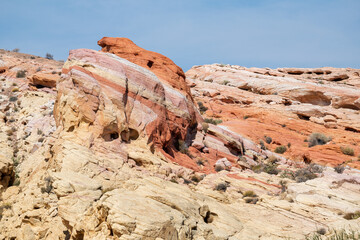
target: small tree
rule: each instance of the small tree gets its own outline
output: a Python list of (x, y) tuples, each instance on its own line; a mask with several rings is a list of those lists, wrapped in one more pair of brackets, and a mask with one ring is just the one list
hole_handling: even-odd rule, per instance
[(51, 60), (53, 60), (53, 55), (49, 53), (46, 53), (46, 54), (45, 58)]

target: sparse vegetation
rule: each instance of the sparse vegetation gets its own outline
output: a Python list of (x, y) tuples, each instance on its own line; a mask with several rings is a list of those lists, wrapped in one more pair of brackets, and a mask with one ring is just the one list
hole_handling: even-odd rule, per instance
[(19, 48), (16, 48), (11, 51), (14, 52), (18, 53), (20, 50)]
[(53, 55), (49, 53), (46, 53), (45, 57), (46, 59), (53, 60)]
[(317, 234), (321, 235), (325, 235), (326, 233), (326, 229), (325, 228), (321, 228), (316, 231), (317, 233)]
[(207, 123), (210, 123), (216, 125), (223, 122), (222, 121), (221, 119), (206, 118), (203, 120)]
[(200, 100), (198, 103), (200, 113), (202, 114), (206, 112), (208, 110), (207, 106), (206, 108)]
[(205, 133), (207, 133), (209, 128), (209, 124), (205, 122), (202, 123), (202, 128)]
[(279, 171), (277, 168), (278, 164), (269, 162), (265, 164), (263, 163), (256, 165), (251, 168), (255, 173), (265, 172), (272, 175), (276, 175), (280, 172)]
[(272, 142), (272, 138), (267, 136), (264, 136), (265, 140), (265, 141), (267, 144), (271, 144)]
[(222, 85), (226, 85), (231, 82), (227, 80), (224, 80), (222, 83)]
[(249, 118), (251, 116), (246, 115), (242, 118), (245, 120)]
[(354, 150), (352, 148), (348, 147), (340, 147), (341, 150), (343, 154), (351, 156), (354, 156)]
[(218, 172), (222, 171), (223, 169), (224, 171), (224, 167), (220, 165), (216, 165), (215, 167), (215, 171)]
[(286, 152), (287, 150), (286, 146), (280, 146), (276, 147), (277, 148), (273, 151), (276, 153), (282, 154)]
[[(344, 230), (346, 229), (338, 230), (334, 230), (329, 234), (326, 236), (321, 236), (326, 234), (326, 230), (325, 228), (324, 230), (318, 229), (317, 232), (309, 236), (306, 236), (305, 240), (359, 240), (360, 238), (360, 234), (358, 231), (350, 230)], [(325, 230), (325, 233), (324, 232), (324, 231)]]
[(256, 197), (257, 196), (253, 191), (249, 190), (250, 191), (245, 191), (243, 194), (243, 198), (248, 197)]
[(185, 142), (186, 141), (184, 141), (180, 139), (178, 141), (179, 151), (184, 154), (188, 154), (189, 153), (188, 148), (188, 147)]
[(311, 147), (318, 145), (323, 145), (327, 143), (333, 139), (330, 137), (328, 137), (321, 133), (312, 133), (309, 138), (308, 141), (308, 146)]
[(24, 78), (26, 75), (26, 70), (19, 70), (18, 72), (17, 70), (16, 77), (17, 78)]
[(344, 172), (345, 168), (344, 166), (340, 164), (341, 165), (339, 165), (335, 167), (334, 166), (334, 171), (340, 174), (342, 174)]
[(220, 183), (215, 186), (215, 190), (225, 192), (227, 190), (228, 184), (224, 183)]
[(259, 140), (261, 141), (259, 142), (262, 150), (266, 150), (267, 149), (263, 140)]
[(348, 213), (344, 215), (344, 218), (347, 220), (352, 220), (360, 218), (360, 211), (357, 211), (353, 213)]
[(51, 177), (47, 177), (43, 180), (45, 181), (45, 186), (43, 187), (41, 187), (41, 192), (44, 193), (50, 193), (53, 187), (52, 186), (52, 181)]
[(10, 102), (14, 102), (18, 100), (19, 99), (15, 96), (11, 96), (9, 99)]

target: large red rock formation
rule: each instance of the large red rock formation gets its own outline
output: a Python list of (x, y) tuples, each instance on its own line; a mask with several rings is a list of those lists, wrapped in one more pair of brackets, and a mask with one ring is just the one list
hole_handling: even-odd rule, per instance
[(172, 60), (161, 54), (143, 49), (135, 44), (130, 40), (126, 38), (119, 38), (105, 37), (98, 41), (98, 45), (102, 47), (101, 51), (115, 54), (120, 57), (152, 71), (155, 75), (165, 81), (174, 88), (186, 93), (187, 97), (191, 98), (190, 90), (185, 81), (185, 75), (182, 69), (173, 62)]

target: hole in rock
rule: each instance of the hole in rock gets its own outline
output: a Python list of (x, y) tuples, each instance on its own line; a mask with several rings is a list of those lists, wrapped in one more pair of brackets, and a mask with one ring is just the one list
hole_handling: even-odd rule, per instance
[(359, 133), (360, 131), (351, 127), (345, 127), (345, 130), (348, 131)]
[(218, 214), (213, 213), (209, 211), (205, 214), (207, 215), (204, 217), (204, 222), (207, 223), (212, 223), (217, 215)]
[(152, 67), (154, 62), (152, 61), (148, 61), (147, 65), (150, 69)]
[(108, 142), (111, 141), (118, 139), (119, 137), (118, 127), (117, 124), (113, 123), (104, 128), (102, 136), (103, 139)]
[(123, 130), (121, 133), (121, 139), (126, 142), (131, 142), (129, 141), (134, 140), (138, 139), (139, 135), (138, 131), (134, 129), (130, 128), (127, 130)]
[(342, 104), (337, 107), (342, 108), (343, 108), (355, 110), (360, 110), (360, 108), (354, 105), (350, 104)]
[(73, 132), (74, 130), (74, 126), (72, 126), (68, 128), (67, 132)]
[(3, 73), (6, 72), (6, 69), (1, 69), (0, 72), (1, 75)]
[(311, 119), (309, 118), (311, 117), (307, 116), (301, 114), (297, 114), (298, 117), (303, 120), (309, 121)]
[(39, 84), (38, 84), (34, 86), (38, 89), (45, 88), (47, 87)]

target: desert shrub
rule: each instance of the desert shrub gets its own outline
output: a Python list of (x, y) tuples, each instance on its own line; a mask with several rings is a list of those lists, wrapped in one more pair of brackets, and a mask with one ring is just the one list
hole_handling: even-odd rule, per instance
[(200, 113), (202, 114), (208, 110), (208, 108), (204, 106), (202, 102), (200, 100), (198, 103)]
[(264, 164), (265, 163), (263, 163), (256, 165), (251, 168), (255, 173), (265, 172), (272, 175), (276, 175), (280, 172), (279, 171), (277, 168), (278, 165), (275, 163), (270, 163), (272, 162)]
[(45, 186), (43, 187), (41, 187), (41, 192), (44, 193), (50, 193), (53, 187), (52, 184), (52, 179), (49, 177), (47, 177), (43, 180), (45, 180)]
[(196, 164), (200, 166), (204, 166), (204, 163), (202, 159), (200, 159), (196, 161)]
[(18, 53), (20, 50), (19, 48), (16, 48), (11, 51), (14, 52)]
[(352, 148), (348, 147), (340, 147), (341, 150), (343, 154), (351, 156), (354, 156), (354, 150)]
[(45, 57), (46, 59), (53, 60), (53, 55), (49, 53), (46, 53)]
[(291, 147), (291, 143), (288, 143), (287, 146), (289, 149)]
[(262, 150), (266, 150), (267, 149), (265, 145), (263, 140), (259, 140), (261, 141), (259, 142)]
[(321, 133), (312, 133), (309, 138), (308, 141), (308, 146), (311, 147), (318, 145), (323, 145), (332, 140), (332, 138), (330, 137), (328, 137)]
[(257, 196), (254, 192), (250, 190), (251, 191), (245, 191), (243, 194), (243, 198), (248, 197), (256, 197)]
[(16, 87), (11, 90), (13, 92), (18, 92), (19, 90), (20, 89)]
[(225, 183), (220, 183), (215, 186), (215, 190), (225, 192), (227, 189), (228, 185)]
[(326, 229), (325, 228), (321, 228), (316, 231), (318, 233), (316, 234), (325, 235), (326, 233)]
[[(346, 229), (338, 230), (334, 230), (329, 234), (328, 235), (323, 237), (324, 236), (321, 236), (326, 234), (326, 229), (318, 229), (317, 232), (309, 236), (306, 236), (305, 239), (308, 240), (359, 240), (360, 238), (360, 234), (358, 231), (350, 230), (344, 230)], [(324, 230), (325, 230), (325, 234), (324, 231)]]
[(24, 78), (26, 75), (26, 71), (24, 70), (19, 70), (18, 72), (17, 70), (16, 77), (17, 78)]
[(227, 80), (225, 80), (220, 84), (225, 85), (226, 85), (231, 82)]
[(272, 140), (272, 138), (267, 136), (263, 136), (265, 137), (265, 141), (267, 144), (271, 144)]
[(280, 179), (279, 183), (281, 187), (281, 191), (282, 193), (286, 191), (287, 189), (287, 181), (281, 180)]
[(222, 171), (223, 169), (224, 171), (224, 167), (220, 165), (216, 165), (215, 167), (215, 171), (218, 172)]
[(177, 180), (175, 178), (171, 178), (170, 181), (171, 182), (178, 184)]
[(304, 169), (300, 169), (296, 171), (295, 170), (294, 177), (295, 181), (299, 183), (301, 182), (305, 182), (309, 180), (313, 179), (317, 177), (317, 175), (309, 170), (310, 169), (305, 168)]
[(286, 152), (287, 149), (286, 146), (280, 146), (276, 147), (276, 148), (274, 152), (276, 153), (283, 154), (285, 152)]
[(19, 99), (15, 96), (11, 96), (9, 99), (10, 102), (14, 102), (18, 100)]
[(222, 121), (221, 119), (206, 118), (203, 120), (207, 123), (210, 123), (216, 125), (223, 122)]
[(180, 139), (178, 141), (179, 151), (184, 154), (188, 154), (189, 150), (188, 152), (188, 147), (185, 142), (186, 141), (184, 141)]
[(205, 133), (207, 133), (209, 128), (209, 124), (205, 122), (202, 123), (202, 128)]
[(39, 66), (36, 70), (36, 72), (38, 72), (42, 70)]
[(35, 59), (36, 57), (35, 56), (31, 56), (30, 59)]
[(201, 178), (197, 175), (192, 175), (191, 178), (192, 181), (197, 183), (201, 181)]
[(247, 115), (246, 115), (242, 118), (245, 120), (249, 118), (251, 116)]
[(344, 218), (347, 220), (352, 220), (360, 218), (360, 211), (357, 211), (353, 213), (348, 213), (344, 215)]
[(339, 166), (334, 167), (334, 171), (340, 174), (344, 172), (345, 168), (344, 166), (340, 164), (341, 165), (337, 165)]

